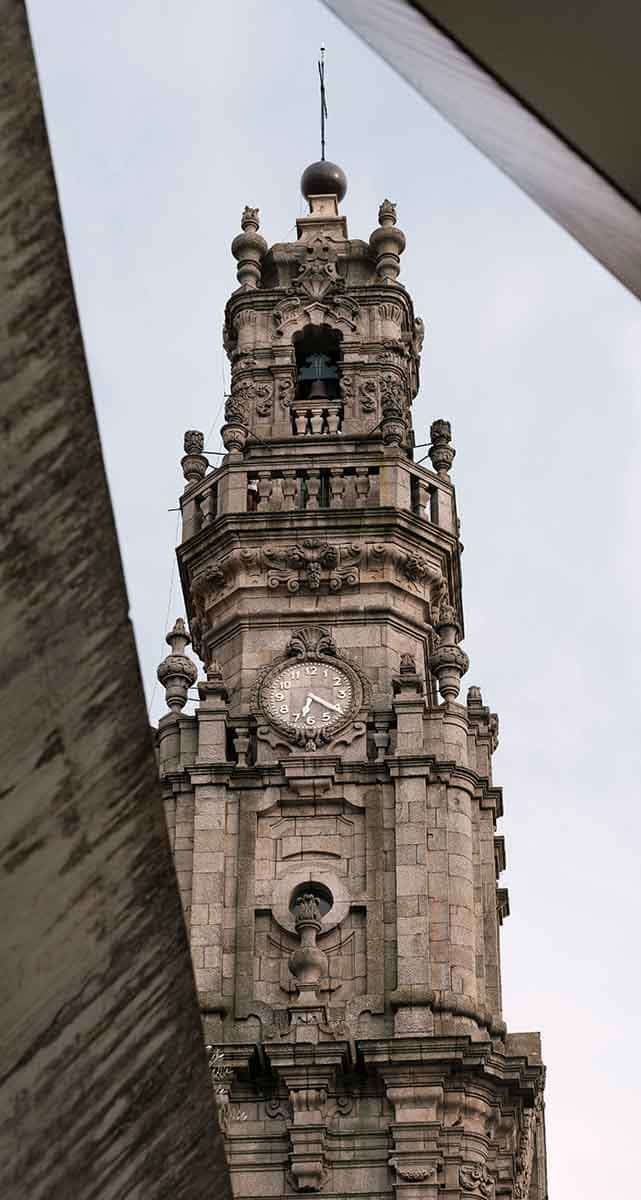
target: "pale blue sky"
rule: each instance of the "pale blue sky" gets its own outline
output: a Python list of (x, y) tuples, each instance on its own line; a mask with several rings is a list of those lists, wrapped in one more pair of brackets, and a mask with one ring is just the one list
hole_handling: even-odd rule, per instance
[[(164, 637), (172, 564), (183, 430), (202, 427), (217, 448), (222, 396), (228, 375), (220, 340), (223, 305), (237, 281), (229, 248), (244, 204), (259, 205), (267, 241), (285, 240), (302, 208), (298, 176), (317, 153), (316, 56), (321, 41), (328, 47), (328, 154), (346, 169), (350, 187), (344, 205), (352, 235), (368, 238), (384, 196), (396, 201), (407, 244), (401, 275), (427, 325), (421, 391), (416, 407), (417, 441), (437, 415), (452, 419), (457, 456), (453, 470), (462, 525), (468, 679), (501, 714), (501, 746), (495, 760), (495, 783), (503, 785), (511, 912), (503, 930), (504, 1011), (511, 1029), (541, 1029), (548, 1071), (548, 1128), (552, 1200), (595, 1200), (629, 1193), (630, 1158), (619, 1146), (634, 1146), (639, 1097), (631, 1090), (641, 1068), (638, 1036), (641, 633), (641, 571), (639, 567), (641, 306), (314, 0), (237, 0), (232, 6), (196, 0), (30, 0), (29, 4), (83, 328), (147, 695), (151, 698)], [(156, 689), (152, 716), (162, 713), (162, 689)], [(184, 610), (174, 589), (169, 618)]]

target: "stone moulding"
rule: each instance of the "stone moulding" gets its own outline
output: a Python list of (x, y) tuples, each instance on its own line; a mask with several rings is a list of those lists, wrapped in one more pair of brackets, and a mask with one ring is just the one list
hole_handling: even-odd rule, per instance
[(389, 1159), (389, 1165), (401, 1180), (414, 1183), (435, 1181), (438, 1173), (438, 1164), (433, 1163), (429, 1164), (418, 1164), (402, 1161), (395, 1157)]

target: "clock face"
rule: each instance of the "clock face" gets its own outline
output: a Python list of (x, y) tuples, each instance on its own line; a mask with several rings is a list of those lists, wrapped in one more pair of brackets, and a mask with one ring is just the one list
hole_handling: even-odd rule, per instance
[(263, 682), (261, 689), (261, 706), (271, 721), (291, 733), (308, 732), (311, 737), (321, 732), (330, 732), (342, 726), (350, 719), (356, 706), (355, 688), (349, 675), (341, 668), (320, 659), (306, 658), (290, 664), (285, 664), (271, 671)]

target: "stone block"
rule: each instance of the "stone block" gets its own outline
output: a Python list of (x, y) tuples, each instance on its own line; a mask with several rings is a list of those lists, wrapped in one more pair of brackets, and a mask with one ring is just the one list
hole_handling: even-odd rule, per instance
[(459, 876), (471, 882), (473, 881), (473, 866), (470, 860), (460, 855), (452, 854), (448, 854), (447, 859), (448, 872), (452, 877)]
[(425, 868), (411, 867), (402, 867), (398, 869), (396, 882), (397, 892), (397, 896), (412, 895), (417, 895), (425, 892), (427, 884), (428, 878)]
[(217, 873), (200, 873), (194, 876), (192, 894), (194, 903), (199, 904), (220, 901), (223, 897), (223, 878), (221, 874)]
[(424, 823), (413, 824), (409, 822), (405, 824), (399, 825), (396, 831), (396, 839), (397, 845), (418, 844), (426, 845), (426, 831)]
[(447, 875), (438, 873), (431, 873), (428, 875), (427, 888), (428, 896), (438, 900), (444, 900), (448, 898), (449, 878)]

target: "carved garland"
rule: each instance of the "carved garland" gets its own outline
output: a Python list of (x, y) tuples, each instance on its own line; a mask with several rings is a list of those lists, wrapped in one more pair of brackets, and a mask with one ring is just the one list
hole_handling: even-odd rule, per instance
[(423, 1165), (401, 1162), (396, 1158), (389, 1159), (389, 1165), (400, 1179), (409, 1182), (425, 1182), (436, 1179), (438, 1172), (438, 1164), (427, 1164)]
[(262, 551), (268, 567), (267, 584), (270, 589), (276, 589), (283, 583), (291, 594), (295, 594), (305, 587), (312, 591), (317, 591), (325, 581), (332, 592), (340, 592), (344, 586), (352, 588), (358, 586), (360, 581), (359, 565), (361, 556), (361, 548), (356, 544), (333, 545), (316, 538), (308, 538), (297, 544), (278, 549)]

